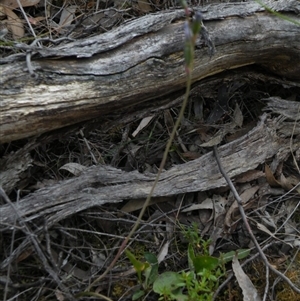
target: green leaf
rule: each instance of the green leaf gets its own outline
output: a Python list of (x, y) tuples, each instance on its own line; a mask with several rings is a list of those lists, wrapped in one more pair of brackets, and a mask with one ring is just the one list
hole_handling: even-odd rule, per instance
[(210, 271), (216, 268), (219, 264), (219, 259), (211, 256), (203, 255), (198, 255), (200, 256), (196, 256), (193, 260), (193, 262), (195, 269), (196, 273), (200, 273), (201, 272), (205, 269)]
[(158, 261), (156, 255), (153, 254), (149, 252), (145, 252), (144, 255), (145, 258), (147, 262), (148, 262), (153, 265), (156, 264), (158, 264)]
[(188, 262), (189, 268), (191, 271), (195, 270), (193, 261), (195, 257), (194, 249), (193, 248), (191, 244), (189, 244), (188, 249)]
[(242, 259), (246, 257), (250, 254), (250, 249), (239, 249), (239, 250), (227, 252), (227, 253), (221, 255), (219, 260), (221, 264), (222, 263), (226, 263), (232, 261), (235, 255), (237, 254), (237, 258), (240, 259)]
[(153, 287), (153, 291), (159, 294), (164, 295), (169, 295), (169, 296), (174, 293), (175, 293), (175, 290), (181, 287), (185, 286), (185, 285), (182, 278), (180, 274), (173, 272), (169, 271), (162, 274), (158, 276), (158, 277), (154, 282)]
[(143, 290), (139, 290), (137, 291), (133, 294), (132, 299), (133, 301), (137, 300), (141, 297), (145, 295), (145, 292)]
[(190, 300), (189, 296), (182, 294), (182, 292), (178, 290), (178, 292), (174, 292), (169, 296), (173, 299), (171, 300), (182, 301), (188, 301)]
[(150, 265), (145, 271), (145, 283), (147, 289), (157, 278), (158, 276), (158, 263), (157, 258), (154, 254), (146, 252), (144, 255), (145, 258)]
[(143, 271), (147, 268), (149, 267), (149, 263), (145, 263), (140, 261), (136, 259), (135, 255), (130, 252), (129, 250), (125, 250), (125, 252), (130, 261), (134, 267), (134, 268), (136, 271), (140, 282), (142, 282), (141, 273)]

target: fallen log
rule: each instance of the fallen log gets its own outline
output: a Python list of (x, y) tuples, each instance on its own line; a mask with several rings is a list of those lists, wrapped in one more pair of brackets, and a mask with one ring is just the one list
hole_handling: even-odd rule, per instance
[[(136, 171), (126, 172), (112, 167), (99, 165), (90, 167), (79, 176), (71, 179), (65, 180), (38, 190), (22, 199), (15, 205), (20, 216), (26, 221), (35, 221), (35, 224), (39, 224), (38, 220), (42, 218), (49, 226), (77, 212), (107, 203), (114, 203), (130, 199), (145, 199), (149, 193), (155, 179), (155, 174), (142, 174)], [(232, 178), (250, 170), (254, 170), (258, 165), (275, 156), (277, 162), (283, 161), (290, 152), (296, 151), (296, 160), (300, 159), (300, 141), (299, 128), (294, 129), (294, 124), (299, 118), (299, 106), (297, 102), (286, 101), (282, 99), (270, 98), (268, 104), (267, 110), (280, 115), (274, 118), (268, 118), (267, 114), (262, 115), (261, 119), (256, 127), (244, 136), (220, 147), (219, 152), (224, 168)], [(152, 197), (168, 196), (197, 191), (203, 191), (228, 185), (220, 173), (213, 155), (210, 151), (198, 159), (174, 167), (164, 172), (161, 176)], [(1, 226), (12, 226), (15, 220), (15, 214), (13, 208), (7, 204), (0, 207)], [(290, 138), (292, 133), (296, 136), (290, 145)], [(283, 121), (282, 116), (288, 120)], [(289, 112), (286, 116), (284, 112)]]
[[(101, 35), (49, 48), (42, 48), (19, 44), (13, 46), (31, 52), (27, 65), (25, 61), (25, 54), (1, 59), (2, 66), (0, 82), (1, 113), (0, 124), (0, 144), (40, 134), (104, 115), (117, 109), (137, 110), (145, 104), (183, 88), (186, 80), (183, 65), (183, 28), (184, 16), (182, 10), (171, 10), (145, 16), (124, 24), (120, 27)], [(300, 80), (300, 27), (268, 12), (254, 1), (243, 3), (225, 3), (202, 7), (204, 23), (215, 46), (216, 52), (211, 58), (203, 39), (198, 39), (195, 57), (195, 69), (193, 75), (194, 82), (226, 70), (254, 64), (259, 65), (276, 74), (295, 80)], [(300, 2), (290, 1), (270, 1), (266, 4), (276, 11), (299, 22)], [(34, 76), (29, 76), (28, 67)]]

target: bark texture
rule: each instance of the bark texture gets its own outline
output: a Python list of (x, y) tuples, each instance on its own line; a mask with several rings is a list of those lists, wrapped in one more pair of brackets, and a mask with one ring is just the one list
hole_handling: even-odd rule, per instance
[[(16, 205), (19, 214), (26, 222), (35, 220), (35, 224), (39, 224), (38, 220), (43, 217), (44, 221), (49, 226), (75, 213), (85, 209), (109, 203), (119, 202), (130, 199), (145, 199), (149, 193), (155, 179), (155, 174), (143, 174), (136, 172), (126, 172), (112, 167), (99, 165), (90, 167), (79, 176), (36, 191), (20, 200)], [(296, 160), (300, 160), (300, 128), (295, 126), (294, 121), (300, 120), (299, 111), (299, 103), (271, 97), (268, 101), (267, 110), (274, 113), (284, 112), (278, 117), (270, 119), (264, 114), (256, 127), (248, 133), (240, 138), (219, 148), (219, 153), (224, 167), (231, 179), (253, 169), (275, 155), (277, 163), (281, 161), (291, 152), (296, 152)], [(226, 186), (226, 182), (220, 173), (213, 154), (209, 152), (198, 159), (176, 166), (163, 173), (155, 190), (153, 197), (168, 196), (197, 191), (203, 191), (219, 187)], [(2, 205), (0, 209), (1, 225), (13, 225), (15, 218), (14, 209), (9, 205)], [(296, 137), (290, 145), (291, 132)], [(282, 117), (290, 119), (284, 122)]]
[[(183, 28), (184, 16), (182, 10), (171, 10), (145, 16), (129, 22), (109, 32), (83, 40), (70, 42), (51, 48), (41, 48), (19, 44), (15, 46), (32, 53), (27, 55), (27, 61), (32, 62), (26, 64), (25, 59), (26, 54), (20, 54), (1, 59), (0, 96), (1, 100), (0, 143), (7, 142), (40, 134), (104, 115), (117, 109), (123, 109), (130, 113), (159, 98), (184, 87), (186, 79), (183, 64)], [(202, 9), (205, 25), (216, 50), (215, 54), (211, 57), (203, 37), (198, 40), (195, 58), (195, 68), (192, 79), (195, 82), (226, 70), (254, 64), (262, 66), (274, 73), (298, 81), (300, 77), (300, 27), (268, 12), (254, 1), (243, 3), (229, 3), (210, 5)], [(270, 1), (266, 3), (274, 10), (299, 22), (300, 1)], [(29, 76), (29, 68), (34, 76)]]

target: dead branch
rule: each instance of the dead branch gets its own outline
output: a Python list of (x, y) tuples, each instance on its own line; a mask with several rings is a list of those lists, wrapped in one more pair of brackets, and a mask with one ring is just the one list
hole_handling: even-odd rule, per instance
[[(179, 9), (145, 16), (124, 24), (119, 28), (98, 36), (57, 46), (52, 48), (41, 48), (20, 44), (13, 46), (32, 52), (30, 64), (36, 77), (29, 77), (27, 62), (14, 62), (16, 57), (2, 58), (2, 63), (10, 63), (1, 67), (2, 69), (0, 96), (2, 100), (0, 126), (0, 143), (7, 142), (43, 133), (69, 125), (101, 116), (118, 108), (129, 111), (157, 98), (185, 87), (185, 74), (183, 66), (183, 12)], [(210, 58), (203, 38), (198, 41), (195, 57), (195, 69), (193, 75), (194, 82), (226, 70), (248, 65), (257, 64), (277, 74), (299, 80), (300, 68), (300, 27), (268, 13), (254, 1), (244, 3), (227, 3), (212, 5), (203, 8), (204, 23), (216, 48), (216, 54)], [(275, 9), (299, 22), (300, 2), (289, 0), (268, 3)]]

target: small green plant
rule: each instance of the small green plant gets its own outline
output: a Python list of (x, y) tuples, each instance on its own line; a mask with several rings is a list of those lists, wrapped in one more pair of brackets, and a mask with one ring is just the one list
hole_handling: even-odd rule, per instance
[(200, 249), (203, 251), (199, 251), (204, 255), (208, 255), (209, 253), (209, 246), (211, 242), (210, 240), (206, 240), (202, 238), (199, 234), (199, 231), (197, 223), (191, 223), (193, 224), (189, 227), (181, 227), (182, 234), (183, 234), (188, 243), (194, 246), (195, 248)]
[(153, 291), (160, 295), (160, 300), (192, 301), (205, 301), (211, 300), (214, 292), (218, 285), (220, 279), (224, 274), (224, 272), (220, 266), (219, 259), (211, 256), (203, 255), (195, 255), (192, 247), (190, 244), (188, 249), (189, 271), (175, 272), (166, 272), (158, 276), (158, 277), (153, 284)]
[(225, 254), (221, 254), (218, 258), (209, 255), (209, 247), (210, 241), (200, 237), (195, 224), (188, 228), (183, 228), (183, 234), (189, 241), (187, 253), (188, 261), (188, 270), (176, 272), (170, 271), (159, 274), (157, 257), (150, 253), (144, 253), (145, 262), (138, 260), (130, 251), (126, 250), (126, 254), (136, 270), (141, 288), (133, 294), (132, 300), (138, 300), (152, 290), (159, 295), (159, 300), (166, 301), (208, 301), (212, 300), (213, 295), (219, 284), (220, 279), (225, 275), (225, 264), (233, 259), (236, 254), (240, 260), (249, 255), (250, 250), (244, 250), (232, 251)]
[(130, 261), (134, 267), (137, 273), (138, 279), (141, 286), (141, 289), (140, 289), (133, 294), (132, 300), (137, 300), (145, 295), (146, 292), (150, 291), (155, 280), (157, 279), (158, 275), (158, 262), (157, 258), (154, 254), (147, 252), (144, 255), (146, 262), (143, 262), (137, 259), (136, 258), (134, 254), (133, 254), (128, 250), (125, 251), (125, 252)]

